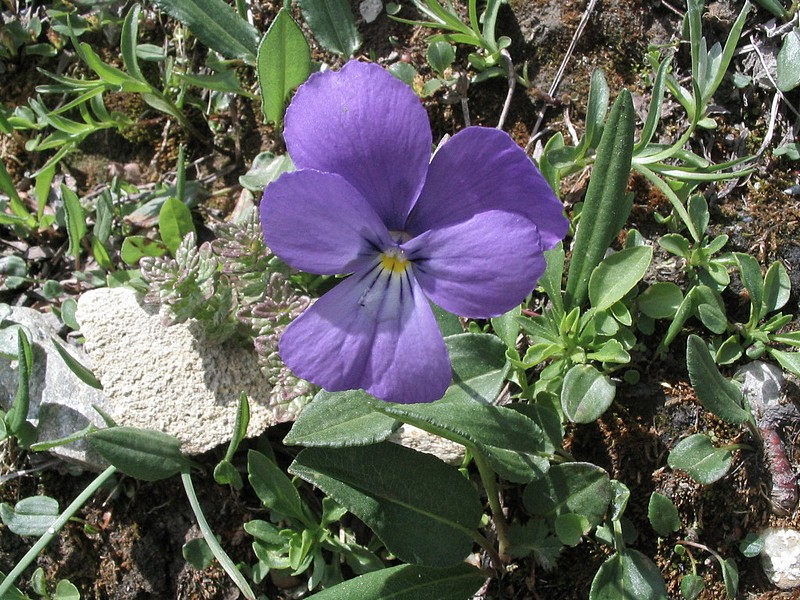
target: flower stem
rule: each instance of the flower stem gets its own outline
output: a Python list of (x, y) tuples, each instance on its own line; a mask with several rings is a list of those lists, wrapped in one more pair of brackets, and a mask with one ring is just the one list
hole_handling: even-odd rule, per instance
[(495, 474), (489, 465), (485, 457), (479, 452), (473, 450), (473, 458), (478, 469), (485, 490), (492, 515), (492, 520), (494, 524), (498, 541), (498, 553), (501, 558), (505, 556), (506, 549), (509, 545), (508, 534), (508, 526), (503, 511)]
[(236, 566), (220, 545), (204, 516), (192, 483), (191, 476), (188, 472), (182, 472), (181, 477), (188, 500), (196, 518), (200, 529), (207, 544), (215, 557), (228, 575), (234, 582), (245, 597), (249, 600), (255, 600), (256, 596)]
[(64, 526), (67, 522), (116, 471), (116, 467), (110, 466), (93, 480), (82, 492), (58, 517), (47, 530), (9, 573), (0, 584), (0, 598), (6, 598), (9, 590), (26, 569), (46, 547)]

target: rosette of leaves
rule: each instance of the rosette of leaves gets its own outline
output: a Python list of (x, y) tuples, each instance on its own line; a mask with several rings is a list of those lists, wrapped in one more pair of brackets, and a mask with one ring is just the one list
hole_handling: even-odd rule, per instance
[(238, 304), (238, 295), (228, 278), (224, 275), (220, 259), (215, 256), (209, 242), (197, 247), (195, 234), (191, 232), (186, 235), (176, 250), (174, 258), (162, 257), (144, 257), (140, 262), (141, 273), (149, 288), (144, 300), (148, 303), (161, 304), (170, 307), (164, 312), (163, 323), (167, 326), (193, 318), (201, 323), (209, 340), (223, 341), (230, 338), (239, 327), (235, 314)]
[(268, 377), (271, 388), (270, 406), (296, 404), (298, 409), (313, 397), (317, 390), (315, 386), (294, 376), (290, 370), (285, 366), (278, 353), (278, 341), (284, 329), (310, 305), (310, 298), (297, 292), (291, 284), (287, 275), (278, 271), (269, 274), (263, 299), (259, 302), (242, 307), (237, 314), (240, 321), (250, 326), (254, 339), (254, 345), (264, 372)]
[(287, 325), (307, 308), (311, 300), (292, 285), (291, 274), (287, 266), (274, 256), (263, 240), (257, 211), (253, 211), (244, 222), (226, 224), (216, 229), (216, 239), (197, 246), (194, 233), (187, 234), (177, 249), (174, 257), (145, 257), (140, 262), (142, 276), (149, 286), (145, 301), (165, 305), (164, 322), (166, 326), (194, 318), (203, 329), (207, 340), (219, 342), (234, 339), (253, 344), (272, 390), (270, 406), (296, 404), (298, 409), (317, 392), (315, 387), (293, 376), (278, 356), (278, 339)]

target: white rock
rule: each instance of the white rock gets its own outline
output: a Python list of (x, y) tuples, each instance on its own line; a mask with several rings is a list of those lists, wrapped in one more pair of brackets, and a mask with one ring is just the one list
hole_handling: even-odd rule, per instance
[(176, 436), (182, 443), (182, 451), (191, 454), (201, 453), (230, 440), (240, 394), (244, 390), (250, 402), (250, 418), (248, 436), (256, 436), (272, 425), (294, 419), (302, 406), (292, 405), (270, 405), (270, 385), (260, 369), (255, 351), (231, 343), (213, 344), (206, 341), (198, 324), (191, 321), (166, 327), (162, 325), (157, 307), (141, 304), (135, 292), (126, 288), (106, 288), (85, 292), (79, 300), (76, 315), (86, 340), (84, 346), (93, 363), (95, 374), (103, 384), (111, 414), (120, 425), (154, 429)]
[(412, 449), (434, 455), (446, 463), (456, 466), (461, 465), (464, 457), (464, 447), (444, 438), (437, 436), (411, 425), (403, 424), (389, 437), (389, 441), (400, 444)]
[(366, 23), (371, 23), (376, 20), (383, 8), (383, 4), (382, 0), (363, 0), (359, 6), (360, 13)]
[(760, 535), (764, 542), (764, 547), (761, 553), (761, 560), (764, 571), (771, 582), (777, 587), (785, 590), (800, 587), (800, 532), (792, 529), (782, 528), (771, 528), (763, 531)]

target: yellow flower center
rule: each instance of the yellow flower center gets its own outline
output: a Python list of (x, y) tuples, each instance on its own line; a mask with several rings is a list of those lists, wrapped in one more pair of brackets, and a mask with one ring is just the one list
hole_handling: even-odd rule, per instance
[(409, 262), (400, 248), (394, 248), (383, 252), (380, 256), (381, 265), (384, 269), (397, 274), (403, 274), (407, 268)]

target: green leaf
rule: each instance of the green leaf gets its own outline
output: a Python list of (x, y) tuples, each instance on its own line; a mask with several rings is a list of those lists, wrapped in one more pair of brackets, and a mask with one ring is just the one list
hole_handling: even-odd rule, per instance
[(609, 89), (602, 70), (596, 68), (592, 73), (590, 83), (586, 114), (586, 129), (581, 145), (584, 149), (595, 148), (601, 137), (608, 109), (609, 97)]
[(463, 561), (472, 549), (472, 536), (481, 519), (482, 506), (474, 487), (454, 468), (429, 455), (385, 442), (373, 446), (335, 449), (323, 448), (306, 448), (299, 454), (288, 470), (317, 487), (360, 519), (376, 533), (390, 551), (403, 561), (413, 564), (436, 567), (454, 566)]
[(512, 523), (509, 528), (509, 543), (508, 552), (512, 557), (523, 558), (532, 553), (537, 563), (547, 571), (552, 570), (558, 557), (564, 546), (557, 537), (552, 535), (545, 519), (530, 519), (526, 524)]
[(308, 78), (311, 68), (311, 56), (308, 44), (300, 28), (294, 21), (286, 8), (282, 8), (269, 28), (259, 44), (257, 58), (257, 70), (262, 99), (262, 110), (267, 120), (281, 126), (285, 104), (291, 92)]
[(768, 349), (769, 354), (775, 358), (781, 366), (782, 368), (800, 378), (800, 352), (789, 352), (781, 351), (771, 348)]
[(728, 380), (719, 372), (705, 343), (701, 338), (695, 335), (690, 335), (687, 342), (687, 365), (691, 383), (701, 404), (708, 410), (729, 423), (738, 424), (743, 423), (753, 418), (749, 410), (744, 407), (743, 394), (740, 388), (734, 383)]
[(598, 571), (592, 583), (589, 595), (589, 600), (619, 600), (625, 598), (655, 600), (667, 599), (667, 592), (661, 573), (649, 558), (634, 549), (627, 549), (622, 552), (615, 554), (605, 561)]
[(776, 261), (769, 267), (765, 276), (762, 308), (760, 319), (762, 319), (770, 313), (780, 309), (787, 303), (790, 297), (791, 287), (791, 281), (787, 272), (782, 263)]
[(544, 274), (539, 282), (557, 314), (563, 315), (564, 309), (562, 294), (562, 280), (564, 271), (565, 255), (562, 242), (560, 242), (552, 249), (544, 252), (547, 266)]
[(443, 569), (434, 569), (412, 565), (400, 565), (365, 574), (322, 591), (310, 597), (314, 600), (385, 600), (463, 600), (472, 596), (481, 586), (485, 580), (485, 576), (478, 570), (466, 564)]
[(703, 235), (708, 227), (709, 217), (708, 205), (703, 195), (699, 194), (694, 194), (689, 199), (687, 203), (687, 211), (692, 222), (699, 233)]
[(612, 490), (608, 474), (604, 469), (590, 463), (576, 462), (570, 462), (553, 465), (545, 476), (527, 485), (523, 493), (523, 502), (526, 508), (531, 514), (545, 517), (552, 520), (561, 515), (568, 514), (575, 514), (584, 516), (592, 526), (599, 525), (605, 516), (612, 497)]
[(568, 308), (580, 307), (585, 304), (590, 275), (605, 256), (606, 250), (626, 221), (632, 206), (632, 198), (626, 192), (631, 165), (635, 116), (630, 93), (624, 89), (615, 102), (603, 131), (580, 219), (567, 280), (565, 303)]
[(687, 600), (697, 600), (705, 587), (705, 583), (703, 577), (693, 574), (686, 574), (681, 580), (680, 587), (681, 595)]
[(653, 284), (637, 297), (636, 301), (639, 309), (644, 314), (655, 319), (668, 319), (673, 317), (676, 313), (683, 299), (683, 295), (679, 287), (675, 284), (671, 282), (662, 282), (660, 281)]
[(63, 346), (61, 340), (51, 335), (51, 339), (56, 350), (66, 365), (81, 381), (90, 386), (97, 389), (103, 389), (102, 383), (96, 378), (92, 371), (85, 366), (77, 359)]
[(6, 503), (0, 504), (0, 517), (9, 530), (20, 536), (34, 536), (39, 537), (45, 534), (57, 519), (60, 513), (58, 501), (46, 496), (33, 496), (21, 500), (13, 507)]
[(761, 271), (758, 261), (753, 257), (747, 254), (735, 252), (733, 255), (739, 265), (739, 269), (742, 282), (748, 293), (751, 305), (750, 314), (750, 321), (751, 325), (755, 325), (763, 311), (764, 287)]
[(120, 426), (99, 430), (87, 436), (89, 443), (105, 459), (123, 473), (140, 480), (154, 481), (170, 477), (180, 472), (189, 470), (193, 463), (180, 452), (181, 442), (175, 437), (159, 431)]
[(294, 170), (294, 166), (288, 154), (275, 156), (272, 152), (262, 152), (255, 157), (251, 166), (245, 175), (239, 176), (239, 183), (244, 187), (251, 191), (261, 193), (266, 186), (285, 172), (289, 172)]
[(28, 416), (30, 402), (29, 391), (29, 383), (33, 362), (33, 354), (30, 342), (24, 328), (20, 327), (16, 330), (17, 336), (18, 385), (12, 405), (3, 418), (7, 435), (17, 435), (21, 433)]
[(141, 5), (135, 3), (128, 12), (124, 20), (120, 40), (120, 48), (124, 66), (128, 73), (136, 79), (146, 82), (146, 79), (140, 69), (137, 56), (138, 21), (141, 10)]
[(156, 4), (171, 16), (186, 25), (203, 44), (218, 52), (227, 58), (239, 58), (250, 64), (255, 64), (259, 35), (255, 28), (242, 18), (224, 0), (155, 0)]
[(352, 56), (361, 44), (361, 40), (349, 2), (345, 0), (301, 0), (300, 5), (303, 16), (318, 42), (327, 50), (348, 57)]
[(680, 234), (674, 233), (670, 234), (666, 234), (658, 239), (658, 244), (667, 251), (677, 256), (687, 258), (691, 253), (689, 240)]
[(172, 255), (175, 255), (179, 245), (187, 234), (191, 233), (195, 233), (195, 229), (190, 209), (181, 201), (174, 197), (170, 197), (165, 200), (159, 212), (159, 231), (163, 242)]
[(653, 528), (660, 537), (666, 537), (680, 528), (680, 519), (677, 509), (671, 500), (667, 497), (654, 491), (650, 498), (648, 508), (648, 518)]
[(574, 423), (590, 423), (601, 416), (614, 400), (616, 388), (605, 375), (600, 372), (592, 365), (575, 365), (565, 374), (561, 397), (561, 403), (564, 413)]
[(759, 555), (763, 549), (765, 544), (762, 537), (750, 531), (739, 544), (739, 550), (746, 558), (753, 558)]
[(428, 46), (427, 53), (427, 59), (428, 63), (434, 71), (440, 75), (443, 75), (445, 70), (450, 67), (455, 59), (455, 49), (450, 43), (443, 41), (435, 41)]
[(668, 457), (668, 464), (671, 468), (685, 471), (694, 479), (700, 483), (709, 484), (722, 478), (729, 471), (732, 461), (732, 455), (730, 451), (724, 448), (715, 448), (707, 434), (693, 434), (682, 440), (673, 448)]
[(373, 410), (371, 397), (365, 392), (358, 390), (339, 392), (328, 392), (323, 390), (317, 393), (312, 402), (305, 406), (284, 440), (284, 444), (314, 447), (340, 447), (372, 444), (386, 440), (396, 427), (397, 420)]
[(214, 559), (213, 553), (203, 537), (191, 539), (183, 545), (181, 551), (184, 559), (197, 570), (203, 570), (210, 566)]
[(291, 481), (281, 469), (270, 459), (258, 452), (251, 450), (248, 454), (248, 470), (250, 483), (264, 506), (281, 514), (302, 521), (306, 521), (301, 498), (297, 490)]
[(737, 596), (739, 577), (738, 569), (734, 559), (730, 558), (729, 559), (719, 560), (720, 565), (726, 590), (727, 597), (731, 600), (735, 600)]
[(67, 229), (69, 241), (69, 246), (68, 253), (77, 260), (80, 256), (81, 252), (80, 242), (87, 233), (87, 228), (85, 215), (79, 199), (75, 193), (62, 183), (61, 188), (62, 197), (64, 204), (64, 213)]
[(167, 252), (167, 248), (161, 241), (155, 240), (139, 235), (127, 236), (123, 241), (120, 252), (120, 256), (124, 262), (130, 265), (136, 265), (142, 257), (148, 256), (157, 257), (162, 256)]
[(591, 305), (599, 311), (606, 310), (625, 296), (644, 276), (652, 259), (653, 249), (648, 246), (638, 246), (624, 249), (608, 256), (595, 268), (590, 277), (588, 291)]
[(491, 318), (492, 327), (499, 338), (505, 343), (508, 348), (515, 348), (517, 338), (519, 334), (520, 326), (517, 318), (521, 315), (521, 306), (517, 306), (499, 317)]
[(588, 533), (592, 527), (589, 523), (587, 518), (582, 515), (570, 513), (566, 513), (556, 517), (554, 525), (555, 532), (558, 538), (564, 545), (571, 546), (575, 546), (580, 542), (582, 537)]
[(782, 46), (777, 56), (776, 73), (776, 81), (778, 89), (783, 92), (788, 92), (800, 85), (800, 30), (796, 27), (784, 36)]

